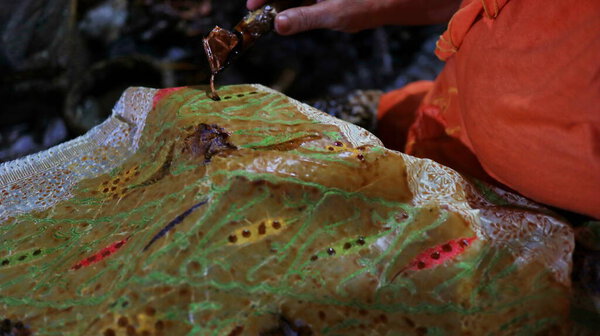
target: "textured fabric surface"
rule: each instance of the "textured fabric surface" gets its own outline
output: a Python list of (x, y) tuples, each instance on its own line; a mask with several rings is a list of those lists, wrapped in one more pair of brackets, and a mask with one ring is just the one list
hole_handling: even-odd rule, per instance
[[(28, 330), (38, 335), (285, 335), (390, 335), (463, 334), (568, 333), (571, 274), (574, 236), (570, 227), (541, 207), (518, 196), (478, 182), (470, 182), (454, 171), (430, 160), (419, 159), (384, 148), (374, 135), (263, 87), (246, 85), (221, 88), (219, 103), (208, 98), (205, 89), (183, 88), (160, 90), (137, 88), (127, 90), (109, 120), (83, 137), (32, 157), (4, 164), (0, 173), (0, 314), (5, 320), (2, 329)], [(52, 178), (36, 180), (37, 175)]]

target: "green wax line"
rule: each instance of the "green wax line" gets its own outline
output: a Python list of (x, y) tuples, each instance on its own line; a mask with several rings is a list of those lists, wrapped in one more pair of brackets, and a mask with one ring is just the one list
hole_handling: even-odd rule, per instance
[(17, 298), (6, 296), (0, 296), (0, 303), (9, 306), (15, 306), (13, 307), (23, 306), (39, 308), (47, 308), (64, 309), (76, 306), (90, 306), (90, 307), (99, 305), (107, 301), (110, 298), (111, 292), (103, 295), (94, 297), (88, 297), (84, 299), (72, 299), (61, 301), (43, 301), (26, 298)]
[(550, 295), (560, 295), (562, 291), (556, 290), (554, 292), (550, 290), (545, 292), (537, 292), (539, 293), (523, 296), (519, 296), (518, 298), (502, 303), (498, 303), (495, 305), (490, 307), (486, 306), (482, 306), (476, 307), (478, 309), (472, 311), (475, 313), (493, 316), (505, 312), (509, 309), (515, 307), (523, 307), (526, 302), (531, 301), (547, 298)]
[[(270, 255), (259, 263), (250, 268), (246, 273), (246, 280), (250, 281), (254, 281), (255, 280), (254, 275), (254, 273), (264, 266), (269, 264), (272, 260), (281, 261), (281, 259), (276, 255)], [(286, 221), (287, 225), (291, 227), (291, 225), (299, 220), (299, 218), (295, 217), (296, 218), (287, 219)]]
[(246, 148), (261, 147), (265, 147), (272, 146), (284, 143), (293, 140), (309, 136), (313, 136), (317, 133), (313, 132), (306, 132), (297, 132), (284, 134), (280, 134), (269, 136), (264, 137), (262, 141), (242, 145), (239, 147)]
[(349, 318), (351, 319), (346, 319), (334, 325), (325, 327), (321, 330), (322, 335), (327, 335), (338, 330), (347, 328), (357, 326), (364, 322), (364, 321), (359, 320), (354, 318)]
[(309, 193), (303, 191), (302, 195), (302, 199), (297, 201), (298, 202), (294, 202), (287, 196), (289, 195), (285, 194), (282, 197), (284, 205), (289, 208), (298, 208), (304, 206), (309, 207), (307, 206), (311, 206), (312, 202), (310, 198)]
[[(483, 269), (477, 269), (482, 275), (481, 277), (485, 279), (490, 277), (487, 276), (494, 266), (499, 263), (501, 259), (504, 256), (499, 249), (491, 249), (491, 260), (487, 263)], [(473, 289), (470, 295), (470, 301), (473, 306), (478, 295), (490, 286), (490, 282), (482, 282), (478, 286)], [(486, 254), (485, 256), (488, 257), (490, 254)]]
[(296, 150), (292, 150), (288, 152), (288, 153), (297, 155), (308, 158), (329, 162), (333, 162), (341, 164), (352, 168), (356, 168), (360, 167), (361, 163), (357, 160), (350, 157), (340, 157), (339, 154), (329, 153), (330, 152), (319, 153), (309, 152)]
[[(0, 283), (0, 290), (3, 291), (15, 285), (20, 284), (27, 280), (29, 276), (29, 274), (21, 274), (16, 277), (10, 281)], [(3, 297), (1, 295), (0, 297), (0, 302)]]
[[(67, 241), (64, 246), (61, 250), (63, 252), (49, 262), (45, 264), (48, 269), (64, 268), (64, 266), (68, 261), (71, 254), (75, 249), (74, 245), (69, 243), (76, 240), (81, 237), (73, 237), (73, 239)], [(31, 290), (34, 291), (39, 290), (44, 284), (51, 283), (48, 279), (49, 277), (56, 276), (56, 273), (47, 271), (40, 274), (40, 277), (36, 277), (39, 283)]]
[(477, 255), (476, 259), (471, 262), (464, 261), (458, 264), (457, 266), (461, 264), (467, 264), (469, 267), (464, 267), (462, 271), (458, 272), (455, 276), (445, 281), (434, 288), (433, 293), (439, 296), (443, 290), (447, 288), (451, 285), (468, 276), (472, 276), (477, 269), (477, 265), (480, 265), (482, 261), (486, 258), (492, 248), (488, 246), (479, 251), (481, 252)]
[(318, 209), (325, 200), (331, 195), (335, 195), (335, 193), (329, 191), (324, 193), (318, 201), (313, 205), (311, 210), (307, 210), (308, 215), (296, 233), (284, 246), (282, 250), (285, 252), (277, 257), (280, 262), (288, 256), (289, 250), (295, 243), (299, 238), (305, 232), (312, 221), (311, 220), (313, 217), (315, 209)]
[(110, 265), (110, 263), (107, 267), (100, 270), (93, 275), (93, 276), (80, 284), (75, 291), (79, 296), (85, 296), (85, 294), (83, 294), (83, 290), (88, 287), (92, 284), (96, 283), (98, 279), (102, 278), (104, 275), (114, 271), (120, 266), (118, 265)]
[[(222, 113), (226, 116), (232, 115), (232, 113), (250, 108), (257, 106), (264, 105), (265, 101), (261, 101), (260, 98), (242, 105), (232, 105), (225, 108), (220, 111)], [(266, 105), (261, 108), (268, 111), (270, 106)], [(255, 110), (262, 110), (259, 108)]]
[[(269, 196), (268, 192), (263, 191), (262, 194), (254, 198), (251, 202), (247, 202), (243, 205), (228, 212), (229, 213), (216, 223), (212, 223), (211, 229), (204, 235), (202, 239), (198, 244), (198, 248), (203, 248), (209, 244), (215, 234), (228, 222), (234, 217), (238, 214), (254, 206), (254, 205), (263, 201)], [(213, 207), (211, 206), (205, 215), (209, 218), (214, 216), (212, 212)], [(230, 188), (234, 181), (229, 181), (227, 190)], [(221, 204), (221, 202), (213, 202), (216, 204)], [(230, 209), (234, 205), (230, 205)], [(224, 192), (222, 198), (225, 194)]]
[[(406, 290), (412, 295), (416, 295), (418, 290), (415, 283), (411, 278), (398, 278), (392, 283), (386, 284), (386, 288), (391, 290), (393, 294), (395, 294), (399, 293), (401, 289), (405, 289)], [(397, 295), (393, 296), (397, 298)]]
[(499, 280), (504, 278), (519, 268), (518, 267), (515, 263), (509, 265), (501, 270), (488, 280), (489, 285), (484, 287), (492, 296), (497, 296), (499, 295), (497, 287), (497, 284)]
[[(182, 90), (182, 94), (177, 93), (169, 98), (177, 98), (177, 102), (179, 106), (184, 105), (200, 105), (200, 104), (212, 106), (216, 103), (210, 98), (206, 96), (202, 90)], [(163, 110), (169, 111), (173, 109), (167, 107), (167, 108)]]
[(247, 135), (260, 137), (267, 133), (271, 133), (280, 132), (280, 129), (279, 129), (275, 127), (265, 127), (259, 126), (261, 127), (256, 127), (243, 129), (239, 129), (232, 132), (232, 134), (239, 135)]
[(291, 183), (309, 187), (313, 187), (319, 190), (323, 193), (330, 191), (334, 191), (346, 197), (353, 196), (368, 203), (376, 203), (392, 207), (402, 207), (406, 204), (377, 197), (369, 197), (359, 192), (354, 192), (346, 191), (342, 189), (334, 187), (329, 187), (313, 182), (307, 182), (298, 178), (286, 176), (287, 177), (275, 176), (265, 173), (254, 173), (243, 170), (233, 170), (231, 171), (221, 171), (215, 172), (212, 176), (224, 175), (230, 178), (240, 176), (248, 178), (252, 181), (261, 180), (266, 180), (275, 183)]
[(385, 304), (379, 303), (369, 304), (352, 301), (343, 301), (331, 297), (315, 296), (307, 294), (298, 293), (291, 290), (294, 286), (281, 286), (277, 287), (262, 283), (252, 286), (235, 282), (225, 283), (220, 283), (213, 280), (208, 280), (205, 284), (222, 290), (232, 291), (239, 290), (244, 294), (265, 293), (287, 296), (294, 299), (298, 299), (315, 303), (329, 305), (344, 306), (370, 310), (380, 310), (389, 313), (403, 312), (410, 313), (438, 313), (455, 312), (465, 314), (470, 314), (480, 311), (482, 308), (470, 309), (465, 308), (458, 304), (450, 303), (442, 303), (439, 305), (425, 304), (425, 303), (409, 306), (401, 303), (389, 304)]
[(131, 284), (154, 285), (167, 285), (174, 286), (186, 283), (185, 279), (168, 274), (161, 271), (153, 271), (144, 276), (133, 276), (127, 281)]
[[(108, 223), (120, 220), (125, 220), (129, 216), (147, 211), (150, 208), (160, 207), (162, 203), (166, 202), (169, 199), (177, 199), (177, 197), (190, 191), (196, 188), (197, 184), (190, 184), (192, 185), (187, 185), (180, 190), (166, 195), (158, 199), (151, 201), (147, 202), (139, 207), (133, 209), (129, 211), (120, 212), (110, 216), (106, 216), (98, 217), (92, 220), (88, 219), (82, 221), (89, 222), (99, 222)], [(209, 177), (204, 177), (205, 181), (209, 179)]]
[(476, 179), (471, 179), (471, 181), (476, 188), (477, 191), (480, 192), (484, 199), (489, 202), (497, 206), (510, 206), (510, 203), (504, 199), (491, 188), (483, 182)]
[[(26, 250), (16, 250), (14, 254), (15, 255), (7, 256), (0, 258), (0, 270), (8, 269), (14, 266), (37, 262), (50, 255), (54, 252), (60, 248), (31, 248)], [(12, 252), (12, 248), (8, 250)]]
[[(299, 236), (303, 233), (303, 229), (307, 229), (307, 223), (312, 223), (313, 216), (322, 203), (324, 203), (329, 196), (336, 196), (339, 194), (335, 191), (328, 191), (312, 206), (306, 211), (309, 215), (305, 220), (299, 231), (288, 242), (284, 248), (286, 251), (293, 245), (294, 245)], [(292, 264), (288, 268), (286, 272), (285, 279), (291, 275), (295, 266), (299, 260), (304, 254), (304, 250), (309, 246), (305, 242), (299, 249), (296, 258)], [(283, 260), (287, 256), (287, 252), (286, 254), (280, 256), (279, 261)], [(320, 228), (317, 230), (321, 230)]]
[[(293, 274), (297, 274), (296, 266), (304, 256), (306, 249), (312, 245), (314, 241), (330, 228), (334, 228), (345, 224), (351, 221), (357, 220), (360, 216), (360, 210), (356, 208), (352, 217), (342, 220), (336, 222), (317, 229), (312, 233), (306, 241), (299, 249), (297, 254), (293, 261), (288, 268), (284, 277), (286, 279)], [(301, 265), (299, 269), (302, 269), (306, 265), (307, 265), (311, 262), (308, 261)]]
[(231, 121), (231, 120), (246, 121), (254, 121), (266, 124), (277, 124), (291, 126), (309, 124), (315, 124), (318, 122), (312, 121), (305, 121), (273, 120), (254, 117), (242, 117), (244, 116), (230, 117), (226, 118), (222, 115), (218, 113), (190, 113), (184, 117), (202, 117), (206, 116), (217, 117), (221, 119)]
[[(389, 283), (390, 272), (392, 267), (400, 254), (405, 250), (407, 246), (415, 241), (417, 237), (421, 237), (425, 232), (438, 227), (442, 224), (449, 218), (449, 214), (447, 211), (443, 211), (433, 223), (409, 235), (396, 250), (396, 246), (402, 237), (405, 230), (413, 221), (410, 221), (399, 227), (400, 228), (399, 232), (396, 232), (396, 236), (393, 241), (389, 244), (388, 248), (373, 260), (373, 265), (379, 264), (392, 250), (397, 251), (391, 262), (385, 265), (382, 275), (382, 286), (376, 293), (376, 301), (380, 293), (380, 289), (385, 287), (385, 285)], [(369, 270), (368, 268), (364, 268), (362, 273), (357, 272), (341, 281), (338, 285), (337, 290), (342, 290), (342, 285), (359, 275)], [(414, 218), (414, 214), (409, 212), (409, 218)]]
[[(390, 253), (391, 250), (395, 250), (395, 252), (389, 263), (386, 264), (382, 273), (381, 280), (381, 285), (377, 290), (375, 296), (377, 302), (379, 302), (381, 293), (390, 283), (388, 279), (390, 279), (390, 273), (392, 270), (392, 266), (396, 265), (398, 259), (407, 246), (417, 241), (417, 238), (422, 237), (428, 231), (436, 228), (446, 221), (449, 216), (447, 212), (443, 212), (433, 223), (409, 235), (401, 244), (399, 248), (395, 248), (400, 238), (404, 233), (405, 229), (415, 221), (410, 219), (406, 224), (401, 227), (399, 232), (397, 232), (395, 238), (386, 250), (382, 253), (382, 257)], [(372, 261), (372, 265), (378, 264), (383, 259), (379, 257)], [(410, 213), (409, 218), (414, 218), (414, 213)], [(422, 239), (421, 241), (426, 239)], [(339, 286), (341, 286), (341, 282)]]
[[(343, 244), (347, 243), (349, 239), (343, 239), (329, 245), (334, 248), (336, 252), (336, 256), (329, 256), (326, 251), (322, 251), (316, 254), (318, 258), (334, 258), (354, 253), (359, 250), (366, 248), (375, 241), (380, 238), (388, 235), (392, 233), (392, 231), (384, 231), (378, 234), (370, 236), (364, 236), (365, 246), (354, 246), (347, 250), (343, 249)], [(333, 227), (330, 225), (325, 227), (322, 232), (316, 232), (311, 238), (328, 231)], [(299, 269), (302, 269), (307, 266), (312, 262), (309, 260), (301, 265)], [(374, 263), (370, 260), (366, 266), (373, 267)], [(298, 273), (298, 270), (291, 273), (294, 274)]]

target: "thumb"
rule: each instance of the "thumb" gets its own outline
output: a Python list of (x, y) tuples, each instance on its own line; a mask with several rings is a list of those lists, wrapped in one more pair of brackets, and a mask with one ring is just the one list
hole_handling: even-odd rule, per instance
[(336, 1), (322, 1), (316, 4), (308, 6), (292, 8), (282, 12), (276, 17), (275, 26), (276, 31), (282, 35), (290, 35), (305, 31), (322, 28), (333, 28), (334, 25), (337, 19), (337, 14), (335, 9)]

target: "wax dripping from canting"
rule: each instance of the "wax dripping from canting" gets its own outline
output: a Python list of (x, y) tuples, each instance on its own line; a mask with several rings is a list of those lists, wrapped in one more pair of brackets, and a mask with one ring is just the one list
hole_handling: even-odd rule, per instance
[(477, 237), (471, 237), (469, 238), (462, 238), (451, 240), (445, 243), (425, 250), (418, 255), (406, 266), (396, 273), (392, 279), (392, 281), (399, 275), (409, 271), (417, 271), (436, 267), (444, 263), (449, 260), (451, 260), (462, 254), (472, 243)]
[(77, 270), (83, 267), (90, 266), (88, 265), (94, 264), (110, 256), (118, 251), (122, 247), (126, 244), (129, 238), (118, 241), (114, 243), (109, 246), (104, 248), (95, 254), (80, 261), (71, 268), (73, 270)]
[(232, 63), (235, 58), (248, 49), (262, 36), (273, 30), (275, 18), (278, 13), (286, 9), (299, 4), (298, 0), (280, 0), (266, 5), (246, 15), (234, 28), (232, 32), (217, 26), (213, 29), (207, 37), (203, 39), (203, 45), (207, 56), (211, 71), (210, 86), (211, 89), (210, 98), (216, 101), (220, 100), (214, 85), (215, 75), (222, 71), (225, 67)]

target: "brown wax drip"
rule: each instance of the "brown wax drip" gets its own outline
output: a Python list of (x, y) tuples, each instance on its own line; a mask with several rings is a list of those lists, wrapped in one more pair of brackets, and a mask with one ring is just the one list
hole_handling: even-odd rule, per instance
[(216, 91), (214, 83), (215, 79), (216, 73), (212, 73), (210, 77), (210, 90), (209, 96), (212, 100), (216, 101), (220, 101), (221, 99)]
[(220, 100), (215, 88), (214, 83), (215, 76), (234, 60), (238, 56), (253, 45), (259, 38), (273, 30), (275, 18), (278, 12), (295, 5), (299, 4), (298, 0), (286, 0), (274, 2), (250, 13), (240, 22), (234, 28), (232, 32), (217, 26), (213, 29), (207, 37), (203, 39), (203, 45), (207, 56), (211, 71), (210, 92), (209, 96), (214, 100)]

